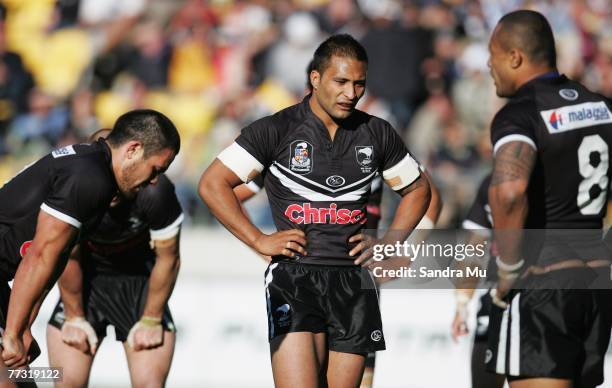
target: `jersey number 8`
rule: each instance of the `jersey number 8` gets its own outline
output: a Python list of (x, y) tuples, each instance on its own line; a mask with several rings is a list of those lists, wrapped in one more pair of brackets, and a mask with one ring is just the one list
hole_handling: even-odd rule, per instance
[(584, 137), (578, 149), (578, 162), (580, 175), (584, 178), (581, 182), (578, 188), (577, 205), (582, 215), (594, 215), (599, 214), (606, 202), (608, 186), (608, 178), (609, 156), (607, 143), (598, 135), (591, 135)]

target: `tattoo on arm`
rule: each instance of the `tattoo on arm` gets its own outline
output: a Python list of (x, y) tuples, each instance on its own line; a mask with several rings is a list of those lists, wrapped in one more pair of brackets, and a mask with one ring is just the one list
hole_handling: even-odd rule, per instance
[(517, 141), (503, 145), (495, 155), (493, 172), (491, 182), (492, 186), (498, 185), (505, 182), (519, 180), (529, 180), (532, 171), (536, 160), (536, 150), (525, 142)]

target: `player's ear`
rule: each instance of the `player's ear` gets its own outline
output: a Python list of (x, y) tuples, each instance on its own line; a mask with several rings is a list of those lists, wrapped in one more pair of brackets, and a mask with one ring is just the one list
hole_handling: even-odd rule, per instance
[(129, 159), (137, 159), (143, 155), (144, 153), (143, 145), (140, 141), (136, 140), (132, 140), (127, 143), (126, 148), (126, 158)]
[(520, 50), (516, 49), (512, 49), (510, 52), (510, 66), (514, 69), (516, 69), (520, 67), (523, 61), (523, 54)]
[(312, 85), (315, 90), (319, 87), (321, 79), (321, 74), (316, 70), (312, 70), (310, 73), (309, 78), (310, 76), (310, 81)]

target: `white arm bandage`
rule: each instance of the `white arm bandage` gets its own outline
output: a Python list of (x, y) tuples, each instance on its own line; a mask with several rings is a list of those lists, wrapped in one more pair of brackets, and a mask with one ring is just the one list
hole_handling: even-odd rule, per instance
[(400, 190), (414, 182), (420, 175), (419, 164), (412, 158), (410, 154), (407, 154), (402, 160), (392, 167), (384, 171), (383, 172), (383, 177), (385, 181), (392, 189), (396, 191)]
[(241, 146), (234, 142), (220, 153), (217, 157), (223, 164), (231, 170), (244, 182), (248, 182), (263, 171), (264, 167), (260, 162)]

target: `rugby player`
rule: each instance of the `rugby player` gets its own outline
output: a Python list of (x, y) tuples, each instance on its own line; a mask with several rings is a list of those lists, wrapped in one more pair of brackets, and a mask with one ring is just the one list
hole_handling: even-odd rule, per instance
[[(28, 350), (33, 340), (27, 334), (47, 291), (64, 269), (66, 259), (79, 234), (95, 227), (118, 191), (127, 199), (134, 196), (167, 169), (180, 147), (179, 134), (173, 123), (161, 113), (150, 110), (135, 110), (122, 115), (115, 123), (112, 135), (107, 139), (88, 144), (73, 145), (58, 149), (25, 168), (0, 189), (0, 210), (1, 248), (0, 273), (4, 282), (0, 300), (0, 325), (2, 329), (2, 359), (0, 367), (23, 367), (28, 361)], [(12, 291), (7, 285), (14, 278)]]
[(487, 369), (506, 376), (512, 388), (593, 387), (603, 382), (603, 360), (610, 336), (610, 323), (605, 320), (601, 310), (611, 307), (612, 301), (606, 292), (588, 291), (590, 275), (602, 272), (610, 279), (609, 252), (602, 240), (602, 221), (605, 216), (610, 179), (609, 150), (612, 140), (612, 114), (608, 100), (557, 72), (555, 44), (551, 28), (544, 16), (534, 11), (520, 10), (504, 15), (495, 27), (489, 43), (489, 64), (498, 96), (510, 98), (508, 102), (496, 115), (491, 125), (491, 137), (494, 153), (494, 166), (488, 194), (499, 255), (497, 260), (499, 281), (493, 293)]
[[(66, 267), (58, 282), (61, 296), (47, 326), (47, 340), (50, 366), (63, 368), (62, 381), (55, 384), (59, 387), (83, 387), (88, 385), (89, 375), (96, 351), (105, 336), (108, 324), (114, 327), (116, 340), (123, 342), (133, 387), (161, 387), (165, 385), (174, 352), (175, 328), (167, 303), (171, 295), (179, 270), (179, 236), (183, 214), (172, 183), (164, 174), (160, 174), (153, 183), (139, 191), (134, 199), (114, 198), (97, 228), (81, 239), (80, 243), (73, 251)], [(92, 140), (109, 135), (110, 130), (101, 130), (94, 133)]]
[[(390, 228), (399, 232), (394, 238), (405, 238), (425, 214), (430, 198), (429, 185), (395, 130), (385, 121), (356, 110), (355, 106), (365, 91), (367, 55), (362, 46), (349, 35), (333, 35), (316, 49), (310, 79), (314, 91), (300, 103), (248, 125), (233, 144), (223, 151), (202, 175), (198, 191), (215, 216), (239, 239), (262, 254), (274, 256), (265, 276), (273, 375), (276, 387), (358, 387), (362, 377), (365, 355), (385, 347), (377, 296), (372, 276), (365, 268), (373, 263), (369, 240), (361, 232), (367, 220), (365, 208), (372, 180), (379, 171), (388, 185), (403, 196)], [(242, 213), (232, 188), (243, 182), (249, 182), (265, 169), (266, 173), (265, 186), (278, 232), (268, 235), (262, 233)]]
[[(488, 346), (488, 329), (492, 303), (490, 293), (486, 292), (479, 297), (479, 305), (476, 316), (476, 325), (471, 355), (471, 375), (473, 388), (503, 388), (505, 377), (485, 370), (486, 350)], [(474, 245), (490, 240), (491, 234), (491, 215), (488, 203), (488, 190), (491, 176), (489, 174), (484, 178), (479, 186), (476, 197), (462, 225), (463, 229), (470, 231), (469, 244)], [(451, 336), (456, 341), (460, 337), (468, 334), (467, 323), (468, 313), (468, 305), (478, 286), (478, 279), (466, 278), (461, 287), (456, 290), (456, 311), (451, 326)], [(492, 251), (487, 268), (486, 286), (493, 285), (497, 279), (497, 269), (495, 261), (495, 256)], [(482, 265), (482, 263), (466, 263), (466, 265)]]
[[(431, 198), (429, 206), (425, 214), (415, 229), (413, 235), (421, 234), (416, 238), (416, 242), (427, 237), (424, 233), (434, 228), (440, 214), (442, 207), (442, 202), (439, 191), (433, 182), (431, 177), (421, 165), (421, 171), (424, 176), (429, 182), (431, 193)], [(372, 182), (372, 183), (366, 207), (367, 215), (366, 229), (371, 230), (377, 230), (381, 219), (381, 204), (383, 192), (383, 180), (378, 174)], [(247, 184), (243, 184), (236, 187), (234, 191), (240, 202), (244, 202), (260, 192), (264, 185), (262, 175), (258, 175), (255, 179)], [(376, 356), (376, 352), (371, 352), (366, 355), (365, 367), (361, 383), (359, 388), (371, 388), (373, 384)], [(270, 261), (270, 257), (264, 257), (266, 261)]]

